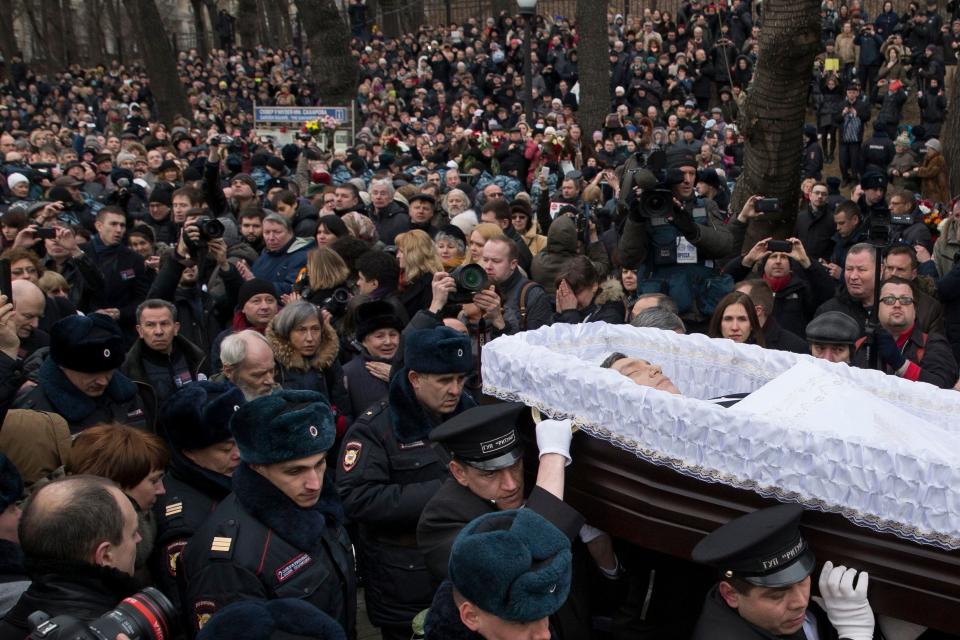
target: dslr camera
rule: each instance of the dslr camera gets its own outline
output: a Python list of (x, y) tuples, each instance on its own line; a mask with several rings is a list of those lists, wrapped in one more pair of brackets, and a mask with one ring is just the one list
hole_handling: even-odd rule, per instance
[(674, 195), (671, 187), (683, 182), (683, 173), (678, 169), (668, 169), (663, 172), (661, 180), (652, 189), (644, 189), (631, 212), (635, 219), (643, 219), (662, 218), (670, 216), (674, 207)]
[(149, 587), (123, 600), (115, 608), (88, 625), (71, 616), (65, 615), (51, 619), (45, 612), (36, 611), (27, 618), (33, 630), (29, 638), (33, 640), (113, 640), (121, 633), (125, 634), (132, 640), (169, 640), (177, 635), (177, 613), (169, 599), (156, 589)]
[(486, 273), (480, 265), (474, 264), (468, 264), (457, 268), (450, 273), (456, 282), (457, 290), (448, 296), (448, 303), (459, 304), (471, 303), (474, 295), (488, 288), (489, 284)]
[(195, 258), (197, 254), (206, 251), (208, 247), (209, 241), (218, 239), (223, 237), (225, 230), (224, 224), (219, 220), (209, 215), (205, 215), (190, 222), (189, 225), (194, 226), (198, 229), (200, 236), (198, 240), (192, 240), (188, 234), (184, 234), (184, 239), (191, 256)]

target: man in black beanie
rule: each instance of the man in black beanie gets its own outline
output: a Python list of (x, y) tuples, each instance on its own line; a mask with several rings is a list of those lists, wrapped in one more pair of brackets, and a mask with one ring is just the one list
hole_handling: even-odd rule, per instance
[(188, 541), (215, 508), (231, 492), (231, 476), (240, 462), (239, 450), (229, 428), (229, 420), (245, 401), (243, 393), (231, 383), (202, 381), (184, 387), (168, 399), (162, 408), (158, 431), (169, 442), (171, 461), (164, 479), (166, 493), (154, 504), (158, 528), (154, 551), (154, 566), (159, 586), (175, 605), (179, 605), (179, 594), (176, 580), (179, 556)]
[(351, 543), (342, 525), (343, 512), (332, 483), (325, 482), (327, 455), (335, 440), (334, 413), (321, 394), (310, 391), (282, 391), (242, 404), (229, 421), (242, 460), (232, 476), (233, 492), (223, 500), (187, 544), (180, 557), (179, 578), (185, 586), (183, 608), (193, 633), (202, 628), (212, 615), (234, 601), (256, 599), (298, 598), (314, 605), (335, 619), (353, 638), (355, 633), (356, 591)]
[[(697, 173), (695, 156), (687, 150), (672, 147), (666, 154), (666, 170), (657, 176), (644, 169), (646, 179), (635, 178), (641, 192), (628, 200), (629, 213), (619, 240), (621, 263), (624, 268), (638, 270), (638, 287), (651, 292), (655, 284), (677, 302), (680, 316), (689, 322), (703, 322), (710, 316), (717, 301), (734, 287), (732, 278), (721, 274), (714, 261), (732, 255), (736, 250), (735, 234), (730, 227), (743, 224), (748, 210), (746, 205), (738, 218), (727, 226), (714, 200), (700, 198), (695, 191)], [(747, 204), (752, 212), (753, 198)]]
[(158, 183), (151, 193), (148, 202), (148, 209), (147, 214), (141, 218), (141, 222), (149, 226), (154, 232), (156, 240), (171, 245), (176, 244), (178, 237), (178, 229), (172, 218), (172, 189), (164, 183)]
[(123, 363), (125, 355), (123, 335), (117, 323), (103, 314), (95, 313), (85, 316), (69, 316), (56, 323), (51, 330), (49, 355), (38, 371), (38, 384), (16, 402), (17, 408), (56, 413), (64, 417), (73, 435), (96, 424), (116, 422), (142, 428), (146, 427), (146, 417), (134, 382), (117, 370)]
[(404, 338), (404, 366), (391, 377), (388, 396), (362, 413), (345, 436), (337, 471), (337, 485), (346, 513), (359, 527), (359, 568), (364, 578), (367, 609), (371, 622), (380, 629), (383, 640), (405, 640), (411, 636), (411, 622), (418, 613), (429, 606), (434, 589), (416, 540), (416, 526), (423, 508), (448, 475), (438, 455), (428, 444), (428, 435), (434, 426), (475, 405), (470, 396), (462, 393), (467, 374), (475, 368), (469, 337), (447, 327), (411, 330)]

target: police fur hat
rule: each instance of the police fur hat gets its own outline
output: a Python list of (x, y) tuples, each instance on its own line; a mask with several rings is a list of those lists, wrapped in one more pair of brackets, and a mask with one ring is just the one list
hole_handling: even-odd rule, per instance
[(556, 612), (566, 600), (570, 590), (572, 557), (569, 539), (556, 527), (533, 510), (522, 509), (489, 513), (474, 519), (458, 535), (454, 541), (448, 566), (450, 579), (460, 594), (484, 611), (504, 620), (523, 623), (539, 620)]
[(180, 450), (198, 450), (227, 440), (233, 437), (229, 428), (229, 422), (235, 412), (246, 402), (242, 390), (227, 382), (198, 381), (187, 385), (179, 390), (166, 400), (161, 409), (161, 425), (173, 447)]
[(430, 374), (467, 373), (473, 369), (474, 363), (469, 337), (462, 333), (445, 326), (435, 328), (414, 330), (405, 336), (404, 361), (405, 367), (411, 371)]
[(327, 451), (333, 446), (335, 436), (334, 415), (325, 397), (320, 393), (313, 391), (280, 390), (270, 395), (253, 400), (241, 406), (233, 415), (230, 421), (230, 428), (239, 449), (241, 459), (248, 464), (272, 464), (306, 457)]
[(882, 173), (872, 170), (863, 174), (861, 178), (860, 185), (862, 189), (884, 189), (887, 185), (886, 176)]
[(17, 468), (9, 458), (0, 452), (0, 512), (4, 511), (7, 507), (19, 501), (24, 495), (25, 489), (23, 480)]
[(270, 640), (275, 639), (296, 640), (301, 638), (305, 640), (346, 640), (346, 634), (336, 620), (308, 602), (291, 597), (271, 600), (245, 600), (232, 603), (216, 613), (203, 627), (197, 635), (197, 640)]
[(114, 320), (100, 313), (92, 313), (85, 316), (71, 315), (59, 320), (52, 328), (50, 334), (50, 356), (57, 365), (80, 372), (94, 373), (115, 370), (121, 366), (125, 358), (123, 335), (120, 328)]
[(383, 328), (392, 328), (402, 332), (404, 324), (396, 313), (393, 306), (384, 300), (377, 300), (364, 303), (358, 306), (356, 310), (356, 336), (358, 341), (362, 341), (369, 334)]

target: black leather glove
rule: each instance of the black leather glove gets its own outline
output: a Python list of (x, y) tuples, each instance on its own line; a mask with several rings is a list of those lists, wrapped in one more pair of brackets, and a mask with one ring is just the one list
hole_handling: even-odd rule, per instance
[(906, 358), (902, 353), (892, 335), (887, 331), (880, 329), (876, 335), (876, 346), (881, 361), (891, 367), (894, 371), (898, 371), (906, 362)]
[(674, 226), (689, 240), (693, 241), (699, 238), (700, 231), (698, 226), (694, 220), (692, 214), (682, 207), (675, 204), (672, 215), (667, 218), (668, 222)]

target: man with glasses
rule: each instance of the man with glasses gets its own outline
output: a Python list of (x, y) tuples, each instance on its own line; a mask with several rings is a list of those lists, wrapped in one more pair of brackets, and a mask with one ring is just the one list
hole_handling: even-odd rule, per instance
[(802, 243), (807, 254), (813, 262), (818, 262), (822, 259), (830, 259), (834, 246), (833, 236), (836, 231), (831, 208), (828, 203), (829, 188), (823, 182), (817, 182), (813, 187), (810, 193), (810, 201), (798, 214), (795, 235)]
[[(919, 284), (919, 265), (916, 251), (912, 246), (896, 245), (888, 250), (884, 258), (882, 277), (885, 280), (895, 276)], [(932, 295), (925, 293), (918, 284), (918, 296), (915, 302), (917, 320), (920, 330), (929, 333), (936, 332), (944, 335), (944, 327), (943, 308), (939, 301)]]
[(887, 373), (911, 380), (930, 383), (944, 389), (951, 389), (957, 380), (958, 368), (951, 348), (945, 337), (937, 333), (924, 333), (916, 323), (916, 301), (919, 296), (914, 282), (894, 276), (885, 280), (881, 287), (878, 319), (882, 329), (877, 332), (877, 347), (881, 364)]

